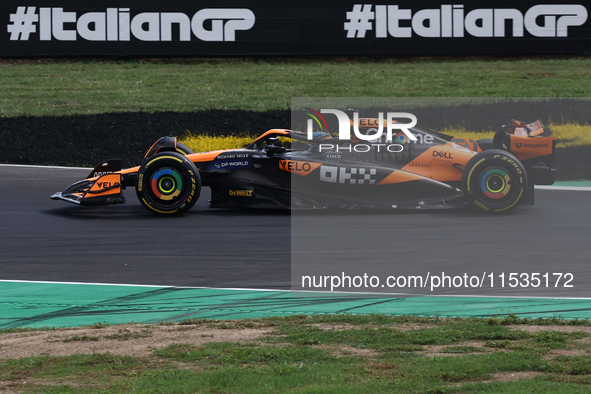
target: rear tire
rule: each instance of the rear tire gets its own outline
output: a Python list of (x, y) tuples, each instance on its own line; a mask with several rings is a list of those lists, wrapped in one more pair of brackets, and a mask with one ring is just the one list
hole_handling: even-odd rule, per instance
[(200, 194), (201, 182), (199, 172), (193, 163), (182, 154), (174, 152), (162, 152), (147, 158), (142, 164), (138, 172), (136, 184), (136, 193), (139, 200), (146, 209), (156, 214), (167, 215), (179, 215), (189, 210), (196, 202)]
[(516, 208), (524, 197), (528, 182), (525, 169), (519, 160), (513, 155), (505, 151), (495, 149), (491, 149), (479, 153), (470, 160), (465, 167), (462, 179), (462, 189), (470, 205), (481, 211), (488, 213), (499, 213), (508, 212)]

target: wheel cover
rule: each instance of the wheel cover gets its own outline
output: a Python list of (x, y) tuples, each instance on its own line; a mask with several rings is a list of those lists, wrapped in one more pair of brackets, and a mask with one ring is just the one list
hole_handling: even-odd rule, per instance
[(492, 168), (486, 170), (482, 175), (480, 183), (480, 187), (484, 195), (495, 200), (501, 199), (507, 196), (511, 189), (511, 177), (504, 169), (498, 168)]
[(170, 201), (181, 194), (183, 187), (182, 175), (174, 168), (163, 168), (153, 174), (150, 180), (150, 189), (154, 196), (159, 199), (165, 201)]

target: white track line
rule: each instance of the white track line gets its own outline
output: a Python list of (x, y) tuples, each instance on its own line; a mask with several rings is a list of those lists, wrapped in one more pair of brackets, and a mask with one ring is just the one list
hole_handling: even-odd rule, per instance
[(0, 280), (0, 282), (17, 283), (47, 284), (55, 284), (78, 285), (86, 285), (109, 286), (134, 287), (164, 288), (171, 288), (176, 286), (168, 286), (148, 285), (126, 284), (97, 283), (87, 282), (71, 282), (49, 281), (41, 281), (19, 280)]
[(571, 191), (591, 191), (591, 187), (586, 187), (566, 186), (555, 186), (549, 185), (547, 186), (535, 186), (535, 189), (546, 190), (552, 190)]
[(91, 170), (94, 168), (80, 167), (75, 167), (55, 166), (51, 166), (29, 165), (7, 164), (0, 164), (0, 167), (5, 167), (36, 168), (57, 169), (65, 169), (86, 170)]
[(491, 298), (514, 299), (541, 299), (548, 300), (552, 299), (565, 300), (591, 300), (591, 298), (585, 297), (554, 297), (532, 296), (497, 296), (475, 295), (431, 295), (404, 293), (389, 293), (367, 292), (335, 292), (325, 291), (303, 290), (267, 289), (239, 288), (192, 287), (186, 286), (174, 286), (166, 285), (162, 286), (152, 285), (123, 284), (103, 283), (69, 282), (46, 281), (10, 280), (0, 280), (0, 282), (15, 283), (48, 284), (83, 285), (108, 286), (133, 287), (160, 288), (194, 289), (215, 290), (242, 291), (277, 292), (292, 293), (303, 293), (330, 294), (334, 296), (345, 295), (372, 295), (381, 296), (378, 298), (397, 297), (444, 297), (467, 298)]
[(127, 284), (104, 283), (84, 282), (72, 282), (50, 281), (42, 281), (20, 280), (0, 280), (0, 283), (4, 282), (13, 283), (21, 283), (44, 284), (54, 284), (77, 285), (111, 286), (128, 287), (137, 287), (160, 288), (169, 288), (192, 289), (202, 289), (225, 290), (255, 291), (276, 292), (288, 292), (291, 290), (279, 289), (261, 289), (239, 288), (224, 288), (202, 287), (181, 286), (161, 285), (149, 285)]

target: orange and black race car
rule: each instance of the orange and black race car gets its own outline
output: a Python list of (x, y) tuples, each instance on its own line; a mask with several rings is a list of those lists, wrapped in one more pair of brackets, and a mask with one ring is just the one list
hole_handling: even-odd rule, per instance
[[(552, 166), (556, 141), (539, 121), (529, 124), (518, 121), (511, 121), (497, 132), (492, 140), (460, 139), (415, 127), (410, 129), (416, 141), (398, 133), (389, 140), (354, 140), (340, 141), (325, 133), (316, 133), (311, 140), (306, 133), (282, 129), (273, 129), (264, 133), (245, 148), (195, 153), (172, 137), (162, 137), (148, 150), (139, 166), (121, 170), (121, 160), (109, 160), (100, 164), (84, 179), (55, 194), (51, 198), (87, 206), (125, 203), (123, 189), (134, 186), (140, 203), (152, 213), (167, 215), (181, 214), (189, 210), (199, 198), (202, 185), (211, 187), (211, 208), (316, 208), (435, 209), (456, 208), (468, 205), (488, 213), (508, 212), (520, 204), (532, 205), (534, 201), (534, 184), (548, 185), (554, 182)], [(359, 119), (360, 125), (371, 126), (378, 119)]]

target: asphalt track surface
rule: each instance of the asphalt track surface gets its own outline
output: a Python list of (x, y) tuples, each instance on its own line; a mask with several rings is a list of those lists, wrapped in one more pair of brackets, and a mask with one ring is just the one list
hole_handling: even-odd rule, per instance
[[(88, 169), (0, 166), (0, 280), (11, 280), (133, 284), (200, 287), (290, 289), (291, 217), (289, 212), (261, 211), (211, 210), (207, 208), (208, 189), (203, 189), (202, 196), (194, 208), (183, 217), (165, 218), (149, 214), (138, 202), (133, 189), (126, 190), (127, 204), (118, 206), (82, 207), (49, 199), (50, 195), (87, 175)], [(493, 218), (460, 211), (381, 214), (377, 225), (383, 226), (384, 233), (394, 233), (408, 245), (408, 253), (397, 254), (396, 265), (411, 267), (418, 258), (432, 263), (427, 268), (434, 272), (469, 268), (471, 272), (568, 272), (573, 274), (573, 289), (528, 289), (523, 296), (591, 297), (591, 192), (565, 190), (537, 190), (535, 207), (519, 207), (514, 213)], [(505, 296), (506, 292), (497, 290), (483, 294), (474, 291), (469, 294)]]
[(87, 176), (90, 170), (35, 167), (18, 167), (0, 166), (0, 181), (4, 186), (0, 192), (0, 251), (0, 279), (190, 286), (274, 288), (289, 289), (290, 265), (290, 212), (252, 212), (208, 210), (207, 203), (209, 188), (204, 188), (200, 199), (190, 212), (182, 217), (159, 217), (149, 213), (138, 202), (134, 189), (126, 189), (127, 203), (122, 205), (98, 207), (83, 207), (48, 199), (50, 195)]

